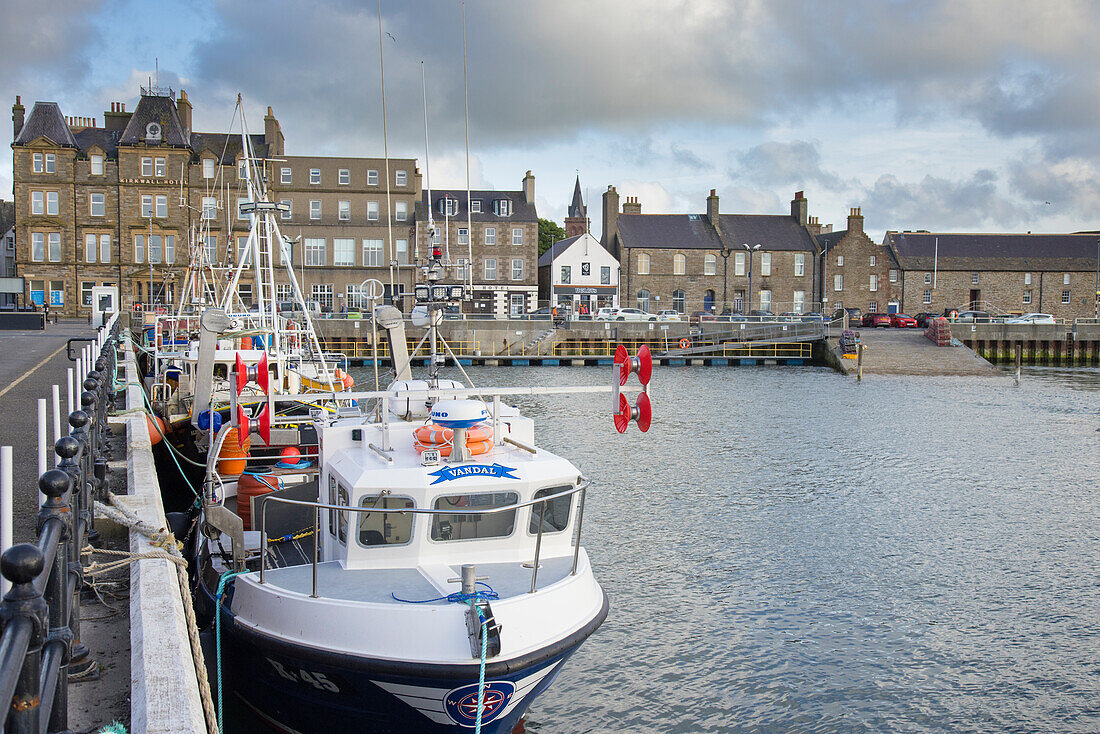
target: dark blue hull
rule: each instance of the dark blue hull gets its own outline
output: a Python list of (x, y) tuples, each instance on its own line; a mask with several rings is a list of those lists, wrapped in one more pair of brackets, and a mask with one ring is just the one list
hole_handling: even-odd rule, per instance
[[(427, 665), (377, 659), (297, 645), (247, 629), (222, 605), (222, 677), (225, 698), (237, 698), (266, 724), (278, 731), (328, 734), (374, 732), (468, 732), (474, 729), (478, 698), (478, 665)], [(482, 731), (488, 734), (508, 734), (516, 727), (532, 700), (550, 685), (570, 655), (602, 622), (608, 611), (607, 598), (598, 616), (571, 637), (520, 659), (487, 661)]]

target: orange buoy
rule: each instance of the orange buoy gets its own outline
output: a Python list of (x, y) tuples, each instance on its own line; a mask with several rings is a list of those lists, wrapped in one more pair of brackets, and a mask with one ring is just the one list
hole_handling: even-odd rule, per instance
[(227, 476), (240, 475), (246, 467), (248, 454), (251, 444), (251, 437), (246, 435), (243, 448), (239, 446), (237, 428), (229, 428), (219, 454), (218, 469), (219, 473)]
[(246, 531), (251, 530), (251, 497), (260, 496), (282, 488), (280, 480), (270, 472), (259, 473), (255, 472), (243, 472), (237, 483), (237, 513), (241, 518)]
[(150, 439), (151, 445), (156, 446), (162, 439), (166, 432), (166, 423), (162, 417), (153, 415), (146, 414), (147, 426)]
[[(450, 428), (446, 428), (437, 424), (422, 425), (414, 431), (414, 437), (418, 443), (429, 445), (439, 445), (450, 444), (453, 440), (454, 431)], [(476, 425), (466, 429), (467, 444), (478, 442), (491, 441), (493, 436), (492, 428), (487, 425)]]
[(287, 463), (297, 463), (301, 458), (301, 452), (297, 447), (289, 446), (281, 449), (280, 456), (281, 460)]

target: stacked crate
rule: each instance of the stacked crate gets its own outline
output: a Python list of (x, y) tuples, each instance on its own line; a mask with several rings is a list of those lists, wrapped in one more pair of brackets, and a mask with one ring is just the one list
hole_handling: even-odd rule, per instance
[(947, 319), (942, 317), (931, 319), (928, 320), (925, 332), (925, 336), (935, 342), (938, 347), (951, 346), (952, 340), (950, 325)]

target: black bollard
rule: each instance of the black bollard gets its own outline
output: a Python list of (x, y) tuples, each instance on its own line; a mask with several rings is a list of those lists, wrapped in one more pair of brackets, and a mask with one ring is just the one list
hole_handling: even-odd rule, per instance
[(72, 514), (69, 503), (64, 498), (67, 493), (71, 497), (79, 492), (69, 475), (60, 468), (45, 472), (39, 479), (39, 489), (46, 497), (39, 512), (37, 523), (40, 545), (55, 537), (49, 530), (51, 525), (57, 528), (57, 548), (46, 582), (44, 596), (48, 609), (49, 631), (43, 646), (43, 667), (48, 677), (56, 673), (56, 679), (46, 681), (40, 692), (42, 709), (49, 718), (49, 731), (58, 732), (67, 730), (68, 670), (75, 631), (70, 628), (76, 594), (81, 580), (79, 566), (74, 569), (72, 562)]
[(46, 602), (35, 587), (34, 580), (41, 574), (45, 564), (41, 551), (33, 544), (18, 544), (7, 550), (0, 559), (0, 573), (13, 584), (0, 605), (0, 632), (28, 640), (25, 654), (21, 659), (13, 655), (22, 644), (9, 647), (7, 651), (13, 654), (12, 659), (0, 658), (0, 705), (10, 702), (5, 721), (4, 731), (8, 734), (40, 734), (40, 681), (42, 650), (47, 623)]

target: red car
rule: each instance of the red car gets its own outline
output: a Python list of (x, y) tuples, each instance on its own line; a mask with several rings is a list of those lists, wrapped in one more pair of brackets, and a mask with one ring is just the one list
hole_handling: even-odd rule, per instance
[(900, 313), (895, 313), (890, 316), (891, 326), (897, 328), (917, 328), (917, 323), (916, 319), (908, 315)]
[(891, 327), (891, 318), (889, 314), (883, 313), (868, 313), (863, 315), (862, 324), (863, 327)]

